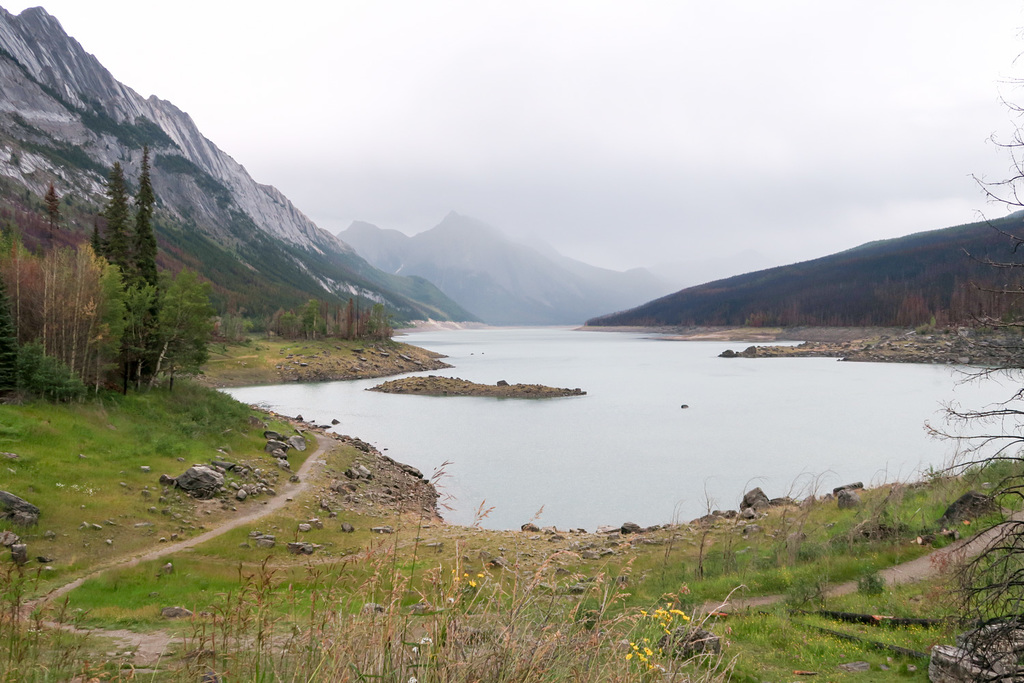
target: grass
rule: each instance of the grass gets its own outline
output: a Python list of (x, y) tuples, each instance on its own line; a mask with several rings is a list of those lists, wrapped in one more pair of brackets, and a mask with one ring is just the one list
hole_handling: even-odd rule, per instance
[[(153, 681), (195, 680), (211, 669), (231, 680), (280, 681), (336, 680), (433, 681), (648, 681), (666, 671), (684, 673), (695, 680), (782, 681), (798, 670), (816, 671), (830, 680), (926, 680), (926, 663), (839, 639), (821, 628), (924, 652), (935, 642), (953, 642), (952, 627), (892, 629), (842, 623), (811, 613), (819, 609), (916, 617), (945, 617), (954, 613), (943, 579), (893, 588), (865, 580), (880, 569), (930, 552), (915, 537), (935, 532), (935, 521), (960, 493), (1013, 471), (971, 471), (961, 478), (935, 477), (921, 485), (894, 485), (863, 492), (860, 508), (840, 511), (829, 501), (773, 508), (748, 531), (749, 521), (721, 517), (705, 523), (673, 525), (639, 536), (502, 532), (434, 524), (378, 506), (347, 504), (329, 486), (364, 453), (339, 442), (310, 481), (311, 491), (279, 512), (171, 557), (106, 572), (89, 580), (45, 612), (48, 622), (174, 633), (175, 653), (161, 663)], [(24, 534), (32, 554), (52, 554), (54, 571), (0, 564), (0, 680), (67, 680), (77, 675), (125, 679), (124, 658), (106, 656), (110, 646), (53, 628), (27, 628), (12, 617), (25, 600), (113, 559), (158, 546), (161, 538), (190, 536), (260, 499), (238, 504), (198, 503), (154, 484), (155, 477), (215, 458), (266, 464), (261, 428), (249, 425), (250, 409), (200, 387), (179, 385), (172, 394), (111, 395), (95, 403), (65, 407), (42, 405), (0, 406), (0, 450), (17, 453), (1, 486), (41, 506), (41, 525)], [(722, 637), (723, 655), (676, 658), (658, 645), (662, 634), (688, 623), (676, 609)], [(723, 600), (735, 596), (782, 595), (774, 605), (710, 617), (701, 613), (704, 603)], [(821, 585), (860, 580), (867, 590), (826, 599)], [(313, 556), (292, 556), (284, 546), (298, 539), (321, 546)], [(170, 622), (159, 611), (172, 604), (189, 608), (194, 617)], [(835, 668), (848, 661), (868, 661), (872, 671), (852, 675)], [(250, 531), (275, 534), (275, 548), (255, 548)], [(325, 527), (300, 533), (297, 524), (316, 516)], [(374, 534), (370, 527), (392, 525), (394, 534)], [(985, 526), (981, 519), (961, 530), (969, 534)], [(279, 421), (270, 427), (288, 433), (291, 426)], [(328, 500), (334, 518), (319, 506)], [(501, 556), (511, 568), (493, 564)], [(80, 530), (83, 521), (101, 525)]]
[(438, 355), (417, 347), (391, 340), (383, 341), (333, 339), (293, 340), (276, 338), (252, 338), (243, 343), (222, 343), (209, 345), (210, 358), (203, 370), (202, 381), (210, 386), (223, 387), (281, 383), (291, 381), (315, 381), (383, 376), (447, 366), (437, 361)]

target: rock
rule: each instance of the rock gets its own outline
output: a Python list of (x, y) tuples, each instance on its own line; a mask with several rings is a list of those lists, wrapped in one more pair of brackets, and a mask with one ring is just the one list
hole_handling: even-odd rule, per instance
[(173, 573), (174, 569), (173, 563), (169, 562), (162, 566), (160, 570), (160, 574), (165, 575), (169, 575)]
[(596, 560), (600, 558), (600, 554), (598, 552), (591, 550), (586, 550), (581, 552), (582, 559), (587, 560)]
[(870, 671), (871, 667), (870, 663), (865, 661), (856, 661), (842, 664), (837, 667), (841, 670), (849, 672), (861, 672)]
[(383, 534), (389, 534), (393, 533), (393, 528), (390, 526), (378, 526), (376, 527), (372, 527), (371, 530), (372, 533)]
[(40, 564), (49, 564), (55, 561), (55, 558), (47, 556), (37, 556), (36, 559)]
[(145, 473), (149, 473), (151, 471), (151, 467), (146, 465), (142, 465), (144, 466), (140, 466), (140, 468), (141, 472)]
[(20, 542), (20, 537), (12, 531), (6, 530), (1, 532), (0, 533), (0, 546), (6, 547), (10, 547), (15, 544)]
[(209, 499), (214, 497), (224, 483), (224, 475), (204, 465), (195, 465), (176, 478), (177, 486), (193, 497), (200, 499)]
[(743, 535), (750, 535), (760, 533), (762, 530), (760, 526), (755, 524), (749, 524), (744, 527), (743, 531)]
[(269, 454), (276, 459), (283, 459), (287, 460), (288, 456), (286, 451), (281, 449), (276, 449)]
[(488, 561), (489, 566), (505, 569), (511, 569), (511, 566), (505, 558), (499, 556), (492, 558)]
[(245, 489), (239, 489), (235, 495), (236, 500), (243, 501), (247, 499), (248, 495)]
[(638, 524), (631, 522), (625, 522), (620, 528), (621, 533), (623, 534), (640, 533), (642, 529)]
[(719, 358), (735, 358), (738, 354), (734, 351), (730, 349), (728, 349), (719, 354)]
[(301, 532), (309, 532), (312, 528), (310, 524), (306, 523), (302, 523), (298, 525), (298, 531)]
[(1024, 650), (1024, 629), (1014, 627), (1013, 622), (990, 624), (957, 636), (957, 646), (936, 645), (932, 648), (929, 666), (929, 680), (941, 683), (965, 683), (969, 681), (1015, 681), (1024, 679), (1024, 668), (1018, 662), (1020, 653)]
[(841, 491), (845, 490), (860, 489), (864, 488), (863, 482), (856, 482), (854, 483), (848, 484), (837, 487), (833, 489), (833, 494), (836, 495)]
[(295, 435), (288, 438), (287, 441), (288, 445), (298, 451), (302, 452), (306, 450), (306, 443), (302, 436)]
[(173, 606), (171, 607), (166, 607), (161, 610), (161, 615), (165, 618), (169, 619), (186, 618), (193, 616), (193, 612), (185, 608), (178, 606)]
[(332, 419), (331, 422), (331, 426), (340, 424), (340, 421), (337, 419)]
[(697, 626), (689, 625), (677, 627), (669, 634), (664, 635), (659, 641), (660, 648), (674, 658), (688, 659), (696, 655), (718, 655), (721, 651), (720, 638), (711, 632)]
[(365, 603), (361, 610), (363, 614), (379, 614), (385, 612), (385, 607), (379, 604), (375, 603)]
[(174, 478), (169, 475), (165, 474), (161, 474), (159, 481), (160, 484), (166, 486), (173, 486), (176, 482), (175, 478)]
[(34, 505), (9, 492), (0, 490), (0, 519), (6, 519), (17, 525), (26, 527), (35, 525), (38, 521), (40, 514), (40, 510)]
[(11, 558), (13, 562), (19, 565), (23, 565), (28, 562), (27, 545), (22, 543), (15, 543), (10, 546)]
[(752, 520), (757, 518), (757, 513), (753, 507), (747, 507), (740, 511), (739, 517), (743, 519)]
[(251, 427), (256, 428), (266, 428), (267, 424), (262, 420), (254, 416), (250, 415), (248, 418), (248, 423)]
[(263, 536), (255, 539), (255, 543), (258, 548), (262, 548), (267, 549), (275, 547), (276, 541), (273, 536)]
[(287, 546), (289, 552), (296, 554), (312, 555), (317, 547), (315, 544), (303, 542), (289, 542)]
[(286, 470), (290, 470), (290, 465), (287, 459), (280, 458), (276, 459), (276, 463), (279, 469)]
[(281, 440), (273, 439), (269, 439), (266, 444), (264, 450), (268, 453), (272, 453), (277, 450), (286, 451), (290, 446), (285, 442)]
[(858, 507), (861, 503), (860, 497), (856, 490), (850, 489), (841, 489), (836, 495), (837, 504), (839, 509), (850, 509)]
[(228, 461), (220, 460), (211, 460), (211, 464), (217, 467), (223, 468), (224, 470), (229, 471), (234, 470), (237, 466), (236, 464)]
[(526, 523), (521, 526), (521, 531), (526, 532), (535, 533), (540, 531), (539, 527), (531, 522)]
[(502, 387), (506, 387), (510, 385), (509, 384), (506, 380), (499, 380), (496, 384), (496, 386)]
[(55, 532), (51, 530), (47, 530), (44, 534), (44, 538), (48, 540), (52, 540), (56, 538), (56, 532)]
[(758, 512), (770, 507), (770, 500), (759, 486), (744, 495), (739, 507), (741, 511), (751, 508)]
[(312, 528), (321, 529), (325, 528), (322, 521), (318, 518), (312, 518), (307, 522)]
[(991, 497), (974, 491), (969, 491), (952, 503), (937, 522), (943, 527), (949, 527), (961, 523), (965, 520), (973, 520), (992, 512), (997, 508)]
[(341, 526), (341, 531), (345, 533), (352, 533), (356, 530), (353, 525), (347, 522), (343, 522)]
[(279, 433), (275, 431), (271, 430), (267, 430), (263, 432), (264, 439), (270, 440), (283, 441), (283, 436)]

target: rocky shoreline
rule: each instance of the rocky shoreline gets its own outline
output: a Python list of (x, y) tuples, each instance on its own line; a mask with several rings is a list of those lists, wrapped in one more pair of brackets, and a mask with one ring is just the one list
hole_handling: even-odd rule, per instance
[(385, 393), (436, 396), (466, 396), (531, 399), (550, 398), (586, 395), (586, 392), (578, 388), (558, 388), (535, 384), (510, 384), (502, 379), (494, 385), (479, 384), (458, 378), (452, 378), (430, 375), (426, 377), (409, 377), (385, 382), (367, 390)]
[(892, 334), (886, 333), (860, 340), (829, 341), (806, 341), (796, 346), (752, 345), (741, 351), (727, 350), (719, 355), (724, 358), (828, 357), (850, 362), (881, 362), (966, 365), (985, 367), (1020, 367), (1024, 359), (1024, 339), (1018, 334), (1007, 332), (980, 332), (971, 328), (961, 328), (956, 330), (937, 331), (923, 334), (913, 331)]

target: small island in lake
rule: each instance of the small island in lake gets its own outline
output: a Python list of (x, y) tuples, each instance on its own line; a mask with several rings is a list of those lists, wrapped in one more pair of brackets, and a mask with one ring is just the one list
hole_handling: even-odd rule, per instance
[(478, 396), (502, 398), (519, 398), (532, 399), (587, 395), (582, 389), (557, 388), (536, 384), (510, 384), (502, 379), (494, 385), (480, 384), (461, 379), (431, 375), (426, 377), (408, 377), (385, 382), (368, 390), (399, 394), (412, 394), (436, 396)]

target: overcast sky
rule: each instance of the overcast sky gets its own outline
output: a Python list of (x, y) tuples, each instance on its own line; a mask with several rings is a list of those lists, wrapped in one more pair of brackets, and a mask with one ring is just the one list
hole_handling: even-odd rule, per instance
[[(987, 138), (1011, 133), (1014, 122), (1000, 97), (1024, 103), (1024, 92), (1009, 83), (1023, 72), (1015, 60), (1024, 47), (1022, 5), (1018, 0), (696, 1), (653, 2), (432, 0), (298, 3), (216, 0), (151, 3), (134, 0), (50, 0), (42, 5), (120, 80), (144, 95), (156, 94), (190, 113), (206, 136), (244, 165), (257, 181), (276, 185), (321, 227), (336, 233), (358, 219), (411, 234), (430, 228), (450, 210), (476, 217), (514, 236), (539, 236), (569, 256), (615, 268), (717, 258), (752, 248), (773, 264), (812, 258), (878, 239), (967, 222), (1006, 210), (986, 205), (970, 174), (1002, 179), (1010, 162)], [(14, 13), (37, 3), (0, 3)]]

